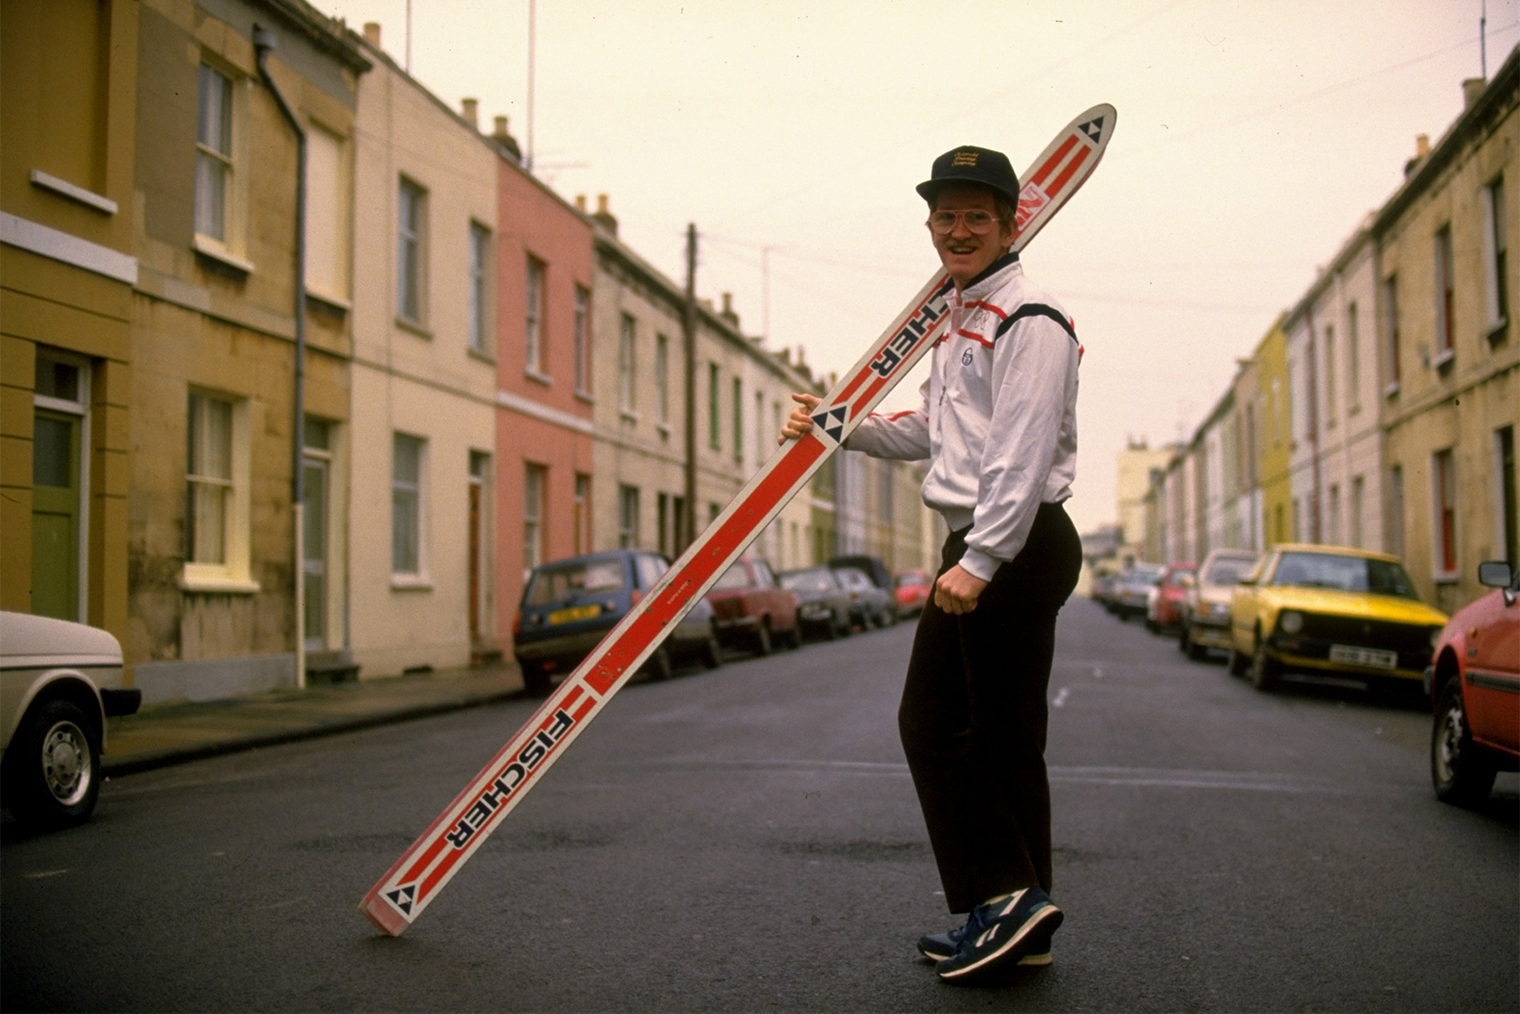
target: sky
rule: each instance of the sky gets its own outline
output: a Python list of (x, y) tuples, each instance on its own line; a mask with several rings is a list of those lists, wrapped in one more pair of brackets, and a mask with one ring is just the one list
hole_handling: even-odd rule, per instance
[[(685, 227), (695, 222), (699, 235), (698, 296), (717, 302), (730, 291), (746, 334), (765, 334), (768, 348), (801, 347), (814, 371), (847, 370), (938, 266), (913, 185), (926, 178), (934, 156), (967, 143), (1006, 151), (1019, 175), (1074, 115), (1102, 101), (1118, 108), (1117, 128), (1100, 168), (1022, 255), (1027, 274), (1071, 312), (1086, 352), (1080, 371), (1078, 476), (1068, 508), (1082, 532), (1116, 520), (1117, 455), (1134, 439), (1156, 445), (1191, 435), (1281, 311), (1292, 307), (1361, 221), (1397, 189), (1420, 132), (1436, 140), (1462, 111), (1461, 80), (1480, 75), (1480, 0), (1181, 0), (984, 2), (945, 0), (536, 0), (531, 143), (529, 136), (529, 0), (412, 0), (411, 74), (448, 104), (478, 97), (483, 127), (504, 113), (540, 177), (564, 196), (607, 194), (623, 240), (675, 280), (684, 281)], [(407, 61), (407, 0), (313, 0), (354, 27), (377, 20), (392, 58)], [(1520, 40), (1520, 0), (1486, 0), (1488, 72), (1492, 74)], [(887, 399), (888, 408), (916, 404), (919, 377), (910, 376)]]

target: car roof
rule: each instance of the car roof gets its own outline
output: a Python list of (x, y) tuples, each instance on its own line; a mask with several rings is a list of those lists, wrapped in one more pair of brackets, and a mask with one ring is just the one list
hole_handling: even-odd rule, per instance
[(1401, 558), (1395, 555), (1353, 547), (1310, 543), (1279, 543), (1274, 548), (1274, 552), (1301, 552), (1375, 559), (1402, 564)]

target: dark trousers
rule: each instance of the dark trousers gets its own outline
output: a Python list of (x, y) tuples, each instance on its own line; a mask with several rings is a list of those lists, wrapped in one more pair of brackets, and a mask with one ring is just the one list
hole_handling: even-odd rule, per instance
[[(1035, 885), (1051, 890), (1050, 794), (1044, 758), (1048, 713), (1046, 696), (1053, 657), (1056, 615), (1075, 586), (1081, 562), (1080, 537), (1060, 504), (1043, 504), (1020, 556), (1000, 567), (970, 613), (952, 616), (928, 601), (918, 625), (899, 713), (900, 733), (951, 913), (965, 912), (989, 898)], [(941, 574), (957, 563), (965, 551), (967, 529), (950, 534), (943, 551)]]

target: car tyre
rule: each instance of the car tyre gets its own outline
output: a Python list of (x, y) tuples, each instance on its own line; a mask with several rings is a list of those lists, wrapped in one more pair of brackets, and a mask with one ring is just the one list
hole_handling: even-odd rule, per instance
[(668, 648), (662, 644), (648, 659), (643, 669), (651, 680), (661, 681), (669, 679), (672, 674), (672, 663)]
[(1251, 661), (1249, 673), (1252, 685), (1258, 690), (1267, 691), (1274, 689), (1278, 682), (1282, 665), (1267, 654), (1266, 639), (1258, 633), (1255, 648)]
[(1240, 677), (1246, 675), (1249, 668), (1251, 660), (1240, 652), (1233, 642), (1233, 635), (1227, 664), (1229, 672), (1233, 676)]
[(752, 645), (753, 654), (759, 658), (771, 654), (772, 650), (771, 632), (767, 621), (763, 620), (757, 626)]
[(721, 647), (715, 634), (709, 633), (701, 653), (701, 659), (705, 667), (710, 670), (718, 668), (722, 663)]
[(853, 633), (853, 624), (847, 612), (842, 619), (836, 616), (831, 618), (831, 624), (837, 624), (838, 634), (839, 638), (849, 638)]
[(1190, 626), (1185, 620), (1179, 625), (1178, 646), (1179, 651), (1185, 654), (1190, 654)]
[(537, 697), (546, 697), (552, 688), (552, 681), (551, 674), (535, 666), (524, 665), (519, 661), (522, 672), (525, 689), (530, 696)]
[(797, 650), (801, 648), (803, 644), (802, 628), (800, 623), (796, 623), (787, 634), (786, 645), (790, 650)]
[(5, 752), (8, 781), (5, 804), (20, 821), (38, 826), (67, 827), (84, 823), (95, 809), (100, 787), (100, 736), (93, 722), (75, 702), (61, 698), (47, 701), (30, 711)]
[(1437, 798), (1443, 802), (1470, 807), (1485, 801), (1489, 797), (1498, 769), (1480, 754), (1473, 742), (1465, 718), (1465, 712), (1458, 679), (1453, 677), (1442, 689), (1435, 712), (1431, 743), (1431, 775)]
[(1187, 649), (1187, 654), (1190, 659), (1196, 661), (1205, 661), (1208, 653), (1208, 647), (1190, 642)]

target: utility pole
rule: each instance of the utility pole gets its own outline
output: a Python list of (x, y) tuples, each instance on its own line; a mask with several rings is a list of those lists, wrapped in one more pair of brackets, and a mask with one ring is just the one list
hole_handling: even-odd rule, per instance
[(761, 249), (762, 257), (762, 335), (768, 339), (770, 335), (769, 320), (769, 280), (768, 257), (772, 247), (764, 245)]
[(696, 324), (697, 310), (695, 292), (695, 280), (697, 253), (697, 234), (695, 224), (691, 222), (688, 227), (686, 256), (687, 268), (683, 329), (685, 368), (685, 502), (684, 516), (681, 520), (682, 534), (680, 550), (691, 544), (696, 538), (697, 494), (697, 385)]
[(524, 166), (530, 173), (533, 167), (534, 151), (535, 90), (536, 62), (536, 0), (529, 0), (527, 82), (527, 121), (526, 148)]

